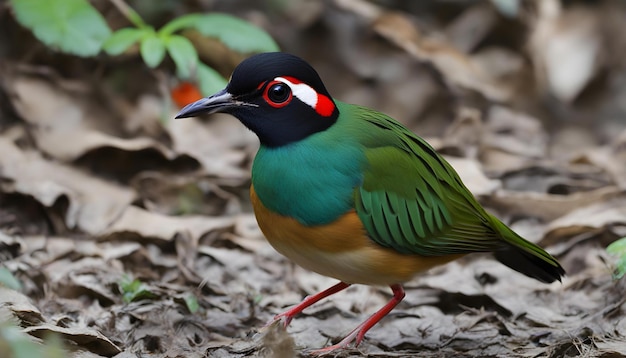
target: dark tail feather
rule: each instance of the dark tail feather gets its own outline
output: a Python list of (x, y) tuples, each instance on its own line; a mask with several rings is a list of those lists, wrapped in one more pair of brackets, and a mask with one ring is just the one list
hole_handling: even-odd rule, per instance
[(550, 283), (557, 280), (560, 281), (565, 272), (557, 260), (539, 246), (524, 239), (492, 215), (489, 216), (495, 230), (499, 232), (503, 240), (508, 244), (500, 250), (495, 251), (494, 253), (497, 260), (514, 270), (545, 283)]
[(553, 262), (548, 262), (544, 259), (517, 247), (512, 246), (510, 248), (494, 252), (495, 258), (500, 262), (512, 269), (516, 271), (545, 283), (551, 283), (557, 280), (561, 282), (561, 277), (565, 275), (565, 271), (555, 259)]

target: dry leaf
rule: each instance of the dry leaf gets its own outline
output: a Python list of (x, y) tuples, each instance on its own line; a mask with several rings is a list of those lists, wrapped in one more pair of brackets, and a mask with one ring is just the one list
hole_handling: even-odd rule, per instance
[(623, 193), (615, 194), (607, 200), (589, 205), (580, 207), (573, 210), (567, 214), (551, 222), (547, 228), (546, 236), (572, 236), (578, 233), (589, 231), (595, 229), (609, 227), (613, 225), (622, 226), (626, 226), (626, 195)]
[(245, 178), (249, 177), (248, 170), (242, 167), (242, 163), (247, 159), (250, 149), (258, 146), (256, 137), (236, 120), (229, 115), (212, 115), (210, 119), (187, 118), (170, 121), (167, 128), (169, 133), (172, 138), (174, 150), (179, 153), (187, 154), (199, 160), (206, 172), (210, 174), (225, 177)]
[[(493, 150), (497, 150), (512, 154), (520, 157), (527, 162), (531, 158), (541, 158), (546, 155), (548, 138), (540, 122), (536, 119), (530, 116), (514, 111), (505, 107), (494, 105), (489, 108), (485, 124), (485, 133), (482, 141), (484, 153)], [(509, 163), (488, 162), (488, 167), (498, 170), (509, 170), (513, 167)]]
[(475, 160), (453, 157), (445, 156), (446, 160), (456, 169), (463, 182), (472, 193), (476, 196), (489, 195), (501, 188), (501, 181), (487, 178), (481, 168), (479, 163)]
[(66, 162), (74, 160), (93, 150), (105, 147), (112, 147), (128, 152), (134, 152), (152, 150), (157, 152), (167, 159), (174, 159), (176, 154), (163, 145), (148, 137), (123, 138), (115, 133), (121, 130), (116, 128), (114, 118), (106, 118), (105, 114), (92, 106), (77, 99), (75, 94), (67, 93), (61, 89), (53, 87), (50, 82), (26, 77), (17, 77), (12, 80), (12, 84), (15, 89), (17, 98), (14, 104), (20, 114), (31, 126), (32, 133), (39, 148), (49, 155)]
[(23, 326), (31, 326), (40, 324), (45, 321), (45, 319), (37, 307), (32, 303), (31, 299), (19, 292), (11, 289), (0, 284), (0, 318), (2, 322), (7, 321), (12, 321), (18, 325)]
[(72, 341), (77, 345), (100, 355), (108, 357), (111, 357), (121, 352), (121, 349), (114, 344), (106, 337), (97, 331), (87, 327), (72, 327), (70, 328), (55, 326), (48, 324), (44, 324), (25, 328), (23, 331), (39, 338), (42, 338), (51, 333), (59, 334), (63, 338)]
[(188, 232), (196, 242), (201, 236), (216, 230), (223, 230), (234, 225), (236, 217), (217, 217), (195, 216), (174, 217), (150, 212), (134, 206), (129, 206), (124, 210), (119, 219), (104, 231), (102, 235), (106, 237), (110, 237), (121, 236), (130, 234), (145, 238), (155, 239), (161, 241), (171, 241), (177, 233), (184, 232)]
[(597, 203), (601, 204), (623, 191), (619, 188), (609, 186), (586, 192), (579, 192), (568, 195), (560, 195), (531, 192), (519, 192), (507, 190), (502, 190), (496, 191), (494, 195), (485, 199), (486, 204), (519, 215), (524, 215), (539, 218), (546, 221), (553, 220), (568, 213), (576, 208)]
[(38, 152), (30, 151), (23, 151), (6, 139), (0, 136), (0, 152), (4, 155), (0, 156), (0, 173), (5, 180), (4, 191), (22, 193), (31, 195), (47, 207), (51, 207), (63, 197), (67, 198), (68, 206), (65, 216), (66, 224), (70, 229), (77, 228), (87, 233), (98, 234), (118, 218), (134, 198), (134, 193), (129, 189), (113, 183), (89, 175), (79, 169), (43, 158)]
[(366, 17), (376, 32), (417, 59), (431, 63), (443, 76), (445, 80), (456, 86), (475, 90), (493, 100), (500, 101), (504, 100), (510, 96), (508, 89), (497, 85), (493, 82), (489, 75), (473, 62), (472, 59), (443, 39), (424, 35), (413, 24), (404, 13), (383, 10), (370, 4), (365, 5), (363, 0), (342, 0), (336, 2), (340, 7)]
[(575, 164), (580, 163), (590, 163), (602, 169), (611, 175), (614, 182), (622, 189), (626, 189), (626, 131), (623, 131), (610, 146), (590, 148), (585, 151), (578, 156), (571, 159), (571, 162)]
[(600, 56), (602, 41), (599, 31), (599, 23), (601, 19), (597, 17), (595, 12), (589, 11), (584, 7), (574, 6), (563, 8), (558, 0), (543, 0), (538, 3), (538, 17), (529, 39), (529, 47), (536, 69), (536, 75), (540, 83), (545, 83), (552, 94), (565, 103), (573, 101), (593, 78), (600, 67)]

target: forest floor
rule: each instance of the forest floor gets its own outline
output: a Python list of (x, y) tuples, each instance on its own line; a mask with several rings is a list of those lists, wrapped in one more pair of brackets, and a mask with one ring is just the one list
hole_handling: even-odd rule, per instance
[[(164, 70), (157, 76), (131, 56), (117, 62), (101, 58), (85, 60), (55, 53), (39, 44), (28, 52), (0, 39), (7, 58), (0, 65), (0, 264), (21, 282), (19, 291), (0, 285), (0, 316), (35, 340), (57, 334), (68, 357), (294, 357), (337, 342), (392, 297), (388, 287), (353, 286), (303, 311), (286, 330), (278, 325), (262, 328), (273, 316), (311, 294), (333, 285), (335, 281), (298, 268), (268, 246), (255, 221), (248, 196), (251, 162), (259, 143), (236, 119), (226, 116), (172, 120), (178, 108), (160, 91)], [(403, 357), (617, 357), (626, 356), (626, 283), (613, 279), (614, 259), (606, 253), (605, 246), (626, 235), (626, 86), (624, 65), (606, 60), (622, 45), (607, 40), (608, 33), (624, 33), (626, 10), (614, 1), (595, 6), (563, 7), (557, 19), (543, 17), (510, 19), (498, 13), (493, 6), (469, 2), (422, 9), (455, 13), (437, 17), (399, 7), (391, 12), (361, 1), (320, 2), (303, 14), (291, 8), (279, 15), (240, 11), (218, 1), (217, 9), (254, 19), (266, 25), (284, 49), (312, 61), (336, 99), (370, 106), (393, 116), (424, 137), (449, 160), (483, 205), (524, 237), (543, 246), (560, 261), (567, 273), (562, 283), (543, 284), (512, 271), (486, 254), (468, 256), (430, 271), (407, 283), (405, 300), (367, 334), (361, 346), (337, 352), (336, 356)], [(592, 55), (606, 62), (577, 68), (581, 78), (561, 84), (548, 49), (559, 36), (592, 36), (599, 46)], [(37, 42), (4, 11), (0, 23), (32, 44)], [(579, 34), (581, 20), (594, 24), (589, 33)], [(277, 26), (272, 16), (290, 17), (289, 25)], [(583, 40), (573, 51), (591, 51)], [(424, 34), (412, 27), (415, 21), (428, 29)], [(8, 343), (0, 336), (0, 349)]]

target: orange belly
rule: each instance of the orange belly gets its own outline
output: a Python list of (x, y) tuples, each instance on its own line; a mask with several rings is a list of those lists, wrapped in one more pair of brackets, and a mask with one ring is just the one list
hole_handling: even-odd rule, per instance
[(347, 283), (356, 283), (374, 285), (389, 285), (408, 281), (416, 274), (458, 258), (463, 255), (427, 256), (402, 254), (392, 249), (385, 248), (370, 240), (355, 210), (351, 210), (330, 224), (315, 226), (304, 226), (295, 219), (272, 212), (264, 206), (251, 186), (251, 200), (258, 224), (268, 241), (276, 250), (302, 267), (326, 276), (333, 277)]

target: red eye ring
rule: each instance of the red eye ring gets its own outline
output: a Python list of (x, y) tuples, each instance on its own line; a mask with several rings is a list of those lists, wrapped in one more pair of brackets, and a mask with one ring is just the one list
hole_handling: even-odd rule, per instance
[(271, 106), (275, 108), (281, 108), (289, 104), (293, 97), (291, 89), (286, 83), (279, 81), (274, 80), (268, 83), (265, 87), (263, 94), (263, 99)]

